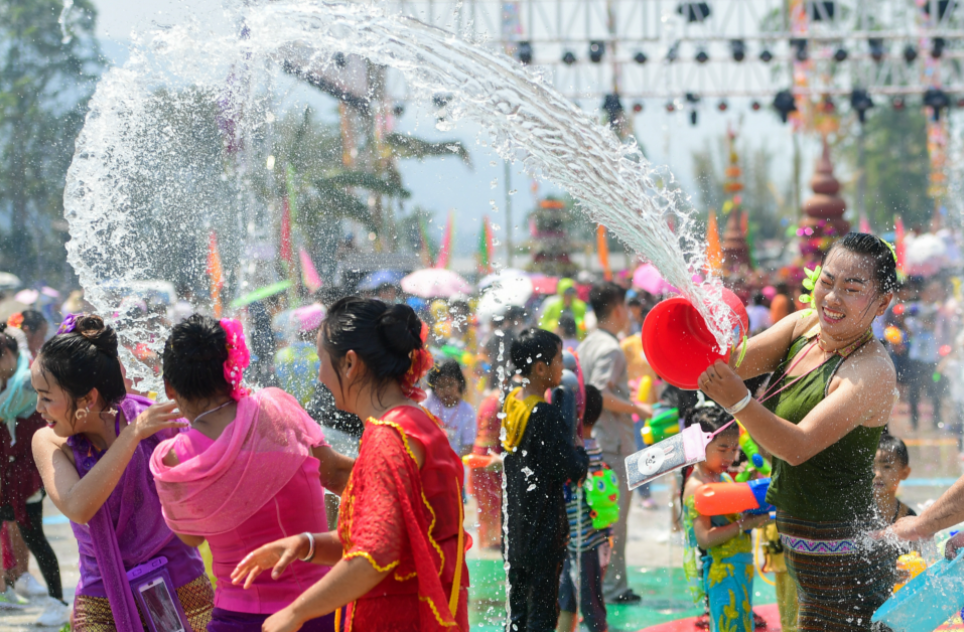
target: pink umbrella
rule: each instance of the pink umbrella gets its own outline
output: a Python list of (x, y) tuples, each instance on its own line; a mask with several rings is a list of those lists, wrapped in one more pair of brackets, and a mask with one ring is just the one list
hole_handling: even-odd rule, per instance
[(404, 292), (424, 299), (437, 298), (451, 298), (458, 295), (470, 295), (473, 290), (471, 284), (458, 274), (450, 270), (438, 268), (428, 268), (413, 272), (401, 280), (401, 287)]
[(640, 266), (636, 269), (633, 275), (633, 286), (657, 296), (667, 292), (676, 291), (674, 287), (664, 280), (657, 268), (651, 264), (647, 263)]
[(544, 295), (556, 294), (559, 279), (556, 277), (552, 277), (540, 274), (532, 275), (531, 279), (534, 293)]

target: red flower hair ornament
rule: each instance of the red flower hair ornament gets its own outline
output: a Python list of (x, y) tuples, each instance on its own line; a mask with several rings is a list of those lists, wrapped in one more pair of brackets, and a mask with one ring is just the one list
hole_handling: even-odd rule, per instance
[(411, 366), (401, 380), (401, 389), (406, 397), (417, 402), (423, 401), (426, 397), (426, 393), (418, 385), (434, 364), (434, 358), (425, 345), (429, 330), (427, 325), (423, 321), (420, 337), (423, 344), (422, 348), (413, 350), (410, 354)]

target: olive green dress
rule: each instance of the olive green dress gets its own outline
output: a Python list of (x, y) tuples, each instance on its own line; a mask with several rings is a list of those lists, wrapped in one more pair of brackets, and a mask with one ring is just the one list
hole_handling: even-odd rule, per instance
[[(887, 598), (893, 585), (896, 554), (887, 547), (870, 541), (866, 534), (878, 528), (872, 484), (874, 476), (873, 461), (884, 428), (861, 427), (856, 428), (832, 445), (800, 465), (793, 466), (774, 456), (774, 470), (767, 500), (777, 507), (777, 526), (786, 554), (787, 568), (799, 588), (799, 631), (854, 631), (871, 630), (871, 615)], [(825, 398), (833, 376), (855, 348), (845, 355), (835, 355), (815, 370), (766, 401), (763, 405), (778, 416), (795, 424), (800, 423), (813, 408)], [(812, 332), (794, 341), (776, 375), (784, 375), (794, 358), (806, 348), (816, 334)], [(779, 389), (794, 381), (796, 377), (784, 377), (772, 388)]]

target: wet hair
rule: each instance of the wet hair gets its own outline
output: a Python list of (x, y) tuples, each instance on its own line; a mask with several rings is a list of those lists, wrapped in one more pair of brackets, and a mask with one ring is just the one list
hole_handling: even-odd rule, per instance
[(558, 325), (564, 337), (569, 338), (575, 338), (577, 335), (577, 324), (574, 317), (568, 313), (563, 313), (558, 320)]
[(173, 327), (164, 347), (162, 356), (163, 364), (163, 378), (179, 396), (189, 401), (203, 401), (230, 394), (232, 388), (225, 379), (223, 366), (228, 357), (227, 335), (218, 320), (201, 314), (194, 314)]
[(96, 389), (109, 407), (116, 405), (126, 396), (126, 389), (118, 353), (118, 340), (115, 330), (96, 315), (83, 315), (77, 318), (74, 331), (56, 335), (44, 343), (37, 361), (44, 376), (51, 375), (60, 387), (75, 401)]
[(585, 403), (583, 419), (583, 423), (585, 427), (593, 427), (601, 415), (603, 408), (603, 397), (601, 391), (596, 387), (588, 383), (585, 387)]
[(824, 257), (825, 262), (836, 249), (842, 249), (856, 255), (871, 257), (874, 262), (873, 270), (875, 286), (878, 293), (883, 294), (896, 291), (899, 286), (895, 257), (893, 252), (887, 242), (872, 234), (851, 232), (833, 243)]
[(529, 328), (521, 332), (511, 344), (510, 355), (513, 364), (516, 368), (517, 373), (524, 377), (529, 376), (536, 363), (542, 362), (548, 365), (562, 349), (562, 339), (554, 333), (538, 328)]
[(7, 324), (0, 322), (0, 358), (8, 351), (12, 352), (17, 357), (19, 353), (19, 348), (16, 339), (12, 336), (6, 334)]
[(464, 393), (467, 386), (460, 364), (456, 360), (450, 359), (434, 366), (429, 372), (427, 376), (427, 382), (430, 388), (435, 389), (438, 382), (441, 378), (451, 378), (456, 380), (459, 386), (460, 393)]
[(36, 310), (29, 309), (23, 311), (21, 314), (23, 319), (20, 327), (24, 332), (28, 331), (32, 333), (38, 331), (47, 322), (42, 313)]
[(909, 454), (908, 449), (904, 441), (897, 437), (886, 432), (882, 434), (878, 447), (878, 451), (891, 455), (903, 468), (909, 466)]
[(606, 318), (617, 305), (625, 301), (626, 290), (622, 287), (615, 283), (610, 281), (594, 285), (590, 292), (589, 301), (596, 316), (600, 320)]
[(339, 300), (332, 305), (321, 328), (321, 345), (332, 359), (334, 370), (341, 386), (342, 380), (338, 365), (349, 351), (354, 351), (365, 364), (372, 379), (375, 393), (380, 393), (391, 381), (400, 382), (412, 366), (411, 352), (424, 348), (421, 336), (423, 324), (412, 308), (405, 304), (389, 305), (380, 300), (349, 295)]

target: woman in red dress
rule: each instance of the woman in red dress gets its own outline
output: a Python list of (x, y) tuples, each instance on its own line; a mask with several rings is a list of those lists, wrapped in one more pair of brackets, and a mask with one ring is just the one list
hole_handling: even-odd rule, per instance
[(333, 567), (327, 575), (263, 624), (264, 632), (296, 632), (303, 622), (329, 613), (349, 604), (341, 630), (360, 632), (375, 630), (415, 631), (442, 630), (468, 632), (467, 591), (469, 580), (463, 554), (471, 542), (463, 531), (462, 496), (463, 468), (438, 421), (416, 403), (425, 397), (417, 385), (433, 362), (424, 344), (425, 327), (410, 307), (402, 305), (389, 306), (378, 300), (348, 297), (333, 304), (319, 334), (320, 380), (333, 392), (338, 408), (366, 420), (359, 454), (343, 495), (338, 530), (322, 534), (307, 533), (278, 540), (253, 551), (236, 567), (231, 580), (248, 585), (265, 569), (277, 578), (295, 558)]

